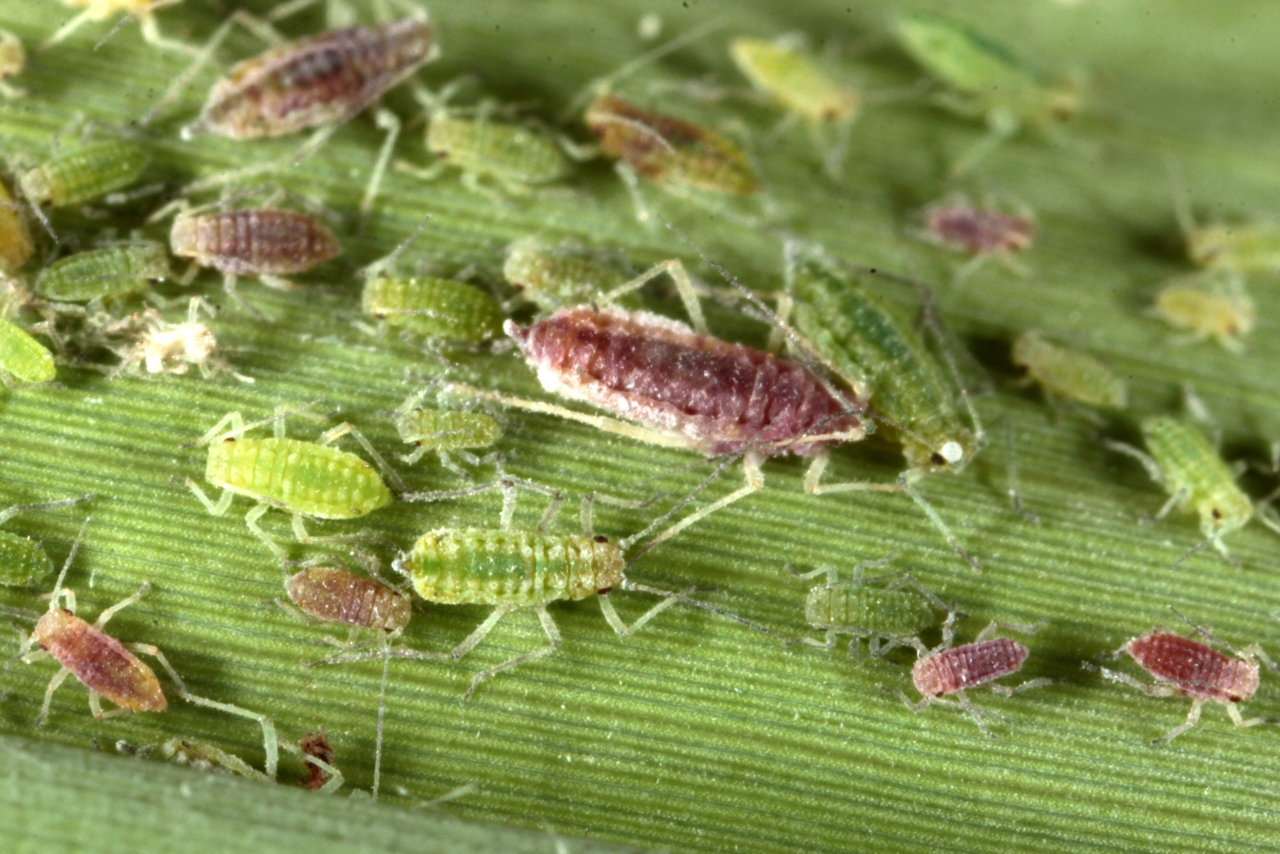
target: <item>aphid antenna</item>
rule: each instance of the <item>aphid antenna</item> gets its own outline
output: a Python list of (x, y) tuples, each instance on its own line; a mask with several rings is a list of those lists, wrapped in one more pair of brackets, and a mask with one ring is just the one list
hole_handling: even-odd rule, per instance
[[(1212, 545), (1221, 548), (1220, 536), (1216, 535), (1205, 539), (1188, 550), (1176, 561), (1171, 565), (1170, 569), (1175, 569), (1188, 559), (1208, 546)], [(1234, 566), (1239, 568), (1239, 562), (1229, 554), (1225, 554), (1227, 560)]]
[[(711, 613), (727, 618), (754, 630), (785, 641), (790, 641), (789, 636), (783, 635), (763, 625), (703, 601), (691, 598), (690, 594), (697, 592), (700, 588), (691, 588), (679, 592), (669, 591), (647, 585), (624, 580), (620, 589), (649, 593), (671, 599), (700, 608)], [(703, 592), (708, 592), (708, 588), (701, 588)]]
[(25, 512), (50, 510), (73, 506), (93, 500), (98, 496), (93, 493), (75, 498), (48, 502), (25, 504), (16, 504), (0, 511), (0, 525)]
[(1007, 490), (1014, 512), (1027, 521), (1037, 526), (1041, 524), (1040, 518), (1035, 514), (1024, 508), (1019, 486), (1018, 471), (1016, 460), (1016, 442), (1013, 421), (1003, 417), (1006, 437), (1007, 481)]
[[(63, 590), (62, 586), (68, 571), (74, 560), (92, 517), (86, 517), (77, 535), (66, 560), (63, 565), (56, 580), (54, 588), (50, 596), (50, 610), (56, 608), (59, 598), (69, 596), (72, 603), (74, 603), (74, 594)], [(149, 588), (149, 584), (144, 586)]]
[(708, 21), (625, 63), (609, 74), (597, 78), (586, 85), (576, 94), (560, 117), (561, 122), (569, 122), (591, 98), (608, 91), (613, 83), (658, 60), (728, 25), (727, 19), (719, 18)]
[[(367, 278), (380, 273), (394, 262), (396, 258), (404, 252), (420, 235), (434, 216), (428, 212), (418, 223), (409, 235), (397, 245), (391, 253), (355, 271), (355, 275), (360, 278)], [(435, 382), (444, 378), (442, 374)]]

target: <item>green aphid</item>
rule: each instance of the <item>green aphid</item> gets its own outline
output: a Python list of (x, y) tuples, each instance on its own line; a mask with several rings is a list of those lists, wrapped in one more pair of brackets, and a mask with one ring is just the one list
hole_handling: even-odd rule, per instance
[(377, 273), (366, 278), (362, 296), (363, 311), (391, 325), (402, 327), (423, 337), (476, 343), (490, 340), (501, 334), (504, 317), (496, 301), (484, 291), (463, 282), (436, 277), (404, 277)]
[(1085, 353), (1062, 346), (1047, 339), (1036, 331), (1027, 331), (1018, 336), (1012, 349), (1011, 358), (1014, 364), (1025, 369), (1029, 378), (1040, 384), (1046, 394), (1059, 399), (1075, 401), (1090, 406), (1120, 409), (1127, 405), (1127, 384), (1101, 361)]
[[(316, 442), (285, 438), (284, 418), (293, 413), (282, 411), (266, 421), (245, 424), (239, 411), (228, 414), (198, 440), (198, 445), (209, 445), (205, 479), (224, 492), (215, 504), (190, 477), (185, 484), (211, 514), (225, 515), (237, 493), (258, 501), (245, 517), (246, 525), (284, 562), (287, 556), (283, 548), (256, 523), (272, 506), (291, 514), (294, 535), (299, 543), (324, 542), (342, 538), (308, 536), (302, 519), (356, 519), (391, 503), (394, 496), (372, 465), (356, 455), (329, 447), (341, 437), (350, 433), (401, 493), (404, 486), (355, 426), (345, 422), (325, 432)], [(267, 423), (275, 425), (273, 438), (244, 438), (244, 432)]]
[[(49, 574), (53, 568), (53, 563), (39, 542), (7, 531), (0, 531), (0, 585), (11, 586), (31, 586)], [(91, 500), (97, 496), (90, 494), (79, 498), (43, 503), (12, 506), (0, 511), (0, 526), (23, 512), (58, 509), (75, 505)]]
[(1198, 514), (1205, 541), (1185, 555), (1179, 562), (1205, 545), (1211, 544), (1229, 560), (1231, 555), (1222, 540), (1226, 535), (1243, 527), (1256, 515), (1266, 525), (1280, 534), (1280, 523), (1275, 520), (1265, 502), (1256, 507), (1236, 483), (1237, 472), (1232, 469), (1197, 426), (1168, 416), (1157, 416), (1144, 419), (1141, 426), (1147, 453), (1121, 442), (1107, 441), (1108, 447), (1137, 459), (1152, 478), (1171, 495), (1154, 518), (1160, 521), (1175, 509), (1186, 509)]
[(165, 280), (171, 273), (168, 254), (165, 246), (159, 242), (140, 240), (112, 244), (61, 258), (44, 268), (38, 276), (33, 289), (40, 297), (59, 302), (84, 302), (128, 295), (144, 289), (151, 283)]
[(547, 134), (531, 126), (499, 122), (487, 117), (469, 118), (441, 116), (431, 119), (426, 133), (425, 148), (439, 160), (432, 167), (419, 173), (424, 178), (432, 179), (449, 167), (461, 170), (463, 185), (483, 193), (482, 182), (487, 180), (496, 183), (509, 193), (524, 194), (538, 186), (563, 181), (571, 172), (571, 163), (561, 147)]
[(812, 588), (806, 598), (805, 615), (810, 625), (825, 632), (825, 640), (821, 641), (805, 636), (797, 641), (829, 651), (834, 650), (839, 635), (851, 635), (848, 649), (850, 657), (858, 656), (860, 639), (867, 639), (870, 656), (879, 657), (898, 645), (910, 645), (909, 638), (936, 623), (935, 609), (944, 612), (949, 609), (938, 597), (903, 572), (877, 577), (863, 577), (864, 564), (856, 564), (852, 579), (840, 579), (837, 568), (825, 566), (798, 576), (802, 581), (825, 575), (828, 582)]
[(1073, 117), (1080, 109), (1080, 95), (1073, 86), (1047, 84), (1006, 49), (966, 27), (943, 17), (924, 13), (902, 16), (897, 23), (896, 34), (903, 49), (933, 77), (956, 92), (956, 96), (948, 99), (947, 104), (959, 112), (984, 118), (990, 129), (988, 136), (960, 158), (953, 167), (954, 173), (964, 172), (1003, 141), (1025, 128), (1050, 136), (1060, 123)]
[(150, 154), (138, 144), (125, 141), (109, 141), (89, 144), (55, 155), (43, 163), (23, 173), (18, 181), (23, 194), (33, 205), (58, 208), (89, 202), (129, 186), (136, 182), (151, 160)]
[[(503, 269), (504, 277), (510, 285), (545, 312), (550, 313), (562, 308), (587, 304), (597, 299), (623, 276), (618, 269), (595, 260), (584, 248), (573, 244), (551, 245), (535, 235), (516, 240), (509, 246)], [(640, 307), (640, 299), (638, 293), (630, 292), (620, 297), (614, 304), (629, 310)]]
[(49, 382), (55, 378), (56, 370), (52, 353), (24, 330), (0, 316), (0, 381), (11, 388), (18, 384)]
[(408, 397), (395, 413), (395, 422), (401, 439), (418, 447), (410, 454), (401, 458), (405, 463), (414, 464), (430, 451), (437, 453), (443, 466), (463, 477), (470, 476), (451, 459), (454, 454), (473, 465), (478, 465), (480, 460), (468, 450), (490, 447), (502, 436), (502, 429), (496, 419), (483, 413), (445, 410), (422, 407), (422, 401), (429, 388)]

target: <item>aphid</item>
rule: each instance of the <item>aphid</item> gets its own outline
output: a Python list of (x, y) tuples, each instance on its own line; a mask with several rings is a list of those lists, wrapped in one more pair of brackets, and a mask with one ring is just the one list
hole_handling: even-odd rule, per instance
[(1080, 97), (1075, 87), (1046, 83), (1005, 49), (970, 29), (940, 16), (924, 13), (903, 15), (897, 23), (896, 35), (903, 49), (933, 77), (956, 92), (943, 103), (959, 113), (984, 117), (989, 129), (988, 135), (960, 157), (952, 167), (953, 175), (966, 171), (1002, 142), (1025, 128), (1051, 137), (1058, 124), (1072, 118), (1080, 109)]
[(409, 396), (397, 409), (393, 418), (402, 441), (416, 445), (416, 450), (400, 459), (409, 464), (417, 463), (427, 452), (435, 451), (444, 467), (463, 477), (471, 477), (452, 460), (454, 454), (475, 467), (481, 461), (469, 450), (490, 447), (502, 436), (502, 428), (495, 418), (484, 413), (426, 408), (421, 405), (430, 387)]
[(163, 244), (147, 240), (133, 240), (108, 245), (60, 258), (42, 269), (33, 287), (34, 292), (43, 298), (59, 302), (86, 302), (124, 296), (142, 290), (151, 283), (165, 280), (171, 273), (167, 251)]
[[(786, 126), (798, 120), (806, 124), (817, 148), (824, 153), (824, 166), (830, 175), (838, 178), (847, 148), (848, 132), (862, 107), (862, 97), (857, 90), (838, 82), (822, 70), (803, 50), (803, 38), (797, 34), (789, 34), (771, 41), (745, 37), (735, 39), (729, 44), (730, 57), (753, 86), (787, 111)], [(826, 139), (827, 128), (835, 128), (836, 136), (834, 142)]]
[[(52, 562), (38, 541), (0, 530), (0, 585), (11, 586), (31, 586), (54, 569)], [(78, 498), (33, 504), (14, 505), (0, 511), (0, 526), (23, 512), (58, 509), (79, 504), (94, 499), (96, 495), (90, 494)]]
[(24, 197), (37, 207), (61, 208), (102, 198), (135, 183), (149, 164), (152, 156), (139, 144), (124, 139), (87, 144), (56, 154), (41, 164), (24, 172), (19, 179), (19, 186)]
[(109, 372), (109, 380), (121, 375), (154, 374), (159, 373), (184, 374), (194, 366), (205, 380), (227, 372), (241, 382), (252, 383), (254, 379), (237, 372), (224, 360), (214, 355), (218, 343), (213, 330), (199, 319), (201, 311), (213, 317), (213, 309), (204, 299), (196, 297), (190, 300), (186, 322), (170, 323), (155, 309), (149, 308), (140, 315), (133, 315), (107, 327), (102, 332), (107, 335), (124, 331), (136, 338), (131, 345), (112, 348), (122, 360)]
[(63, 4), (75, 8), (83, 8), (82, 12), (71, 18), (41, 45), (41, 51), (62, 41), (84, 24), (91, 21), (103, 21), (118, 13), (125, 13), (125, 20), (131, 17), (138, 19), (142, 36), (149, 43), (161, 49), (190, 54), (195, 49), (180, 41), (166, 38), (161, 33), (154, 13), (157, 9), (176, 4), (182, 0), (62, 0)]
[(20, 205), (14, 200), (3, 180), (0, 180), (0, 278), (13, 275), (34, 254), (34, 245), (25, 223)]
[(211, 267), (223, 273), (225, 291), (234, 298), (237, 276), (254, 275), (267, 286), (288, 290), (295, 285), (281, 276), (305, 272), (341, 254), (340, 244), (324, 223), (311, 215), (295, 211), (265, 207), (204, 213), (182, 211), (175, 219), (170, 232), (170, 249), (174, 255), (192, 259), (192, 270), (183, 280), (189, 281), (198, 267)]
[(1212, 338), (1221, 346), (1234, 353), (1241, 353), (1245, 349), (1240, 339), (1252, 332), (1255, 322), (1255, 305), (1238, 279), (1231, 275), (1211, 275), (1180, 277), (1167, 284), (1158, 294), (1152, 309), (1155, 315), (1174, 328), (1187, 332), (1186, 341), (1193, 343)]
[(924, 227), (920, 234), (925, 240), (974, 257), (957, 270), (954, 279), (958, 282), (968, 277), (991, 258), (996, 258), (1009, 270), (1020, 275), (1027, 275), (1027, 269), (1013, 259), (1013, 255), (1029, 249), (1036, 235), (1036, 222), (1027, 215), (1010, 213), (989, 207), (978, 207), (962, 198), (931, 204), (921, 212)]
[[(1127, 653), (1156, 680), (1155, 684), (1146, 684), (1128, 675), (1086, 663), (1085, 668), (1098, 670), (1105, 678), (1131, 686), (1151, 696), (1164, 697), (1178, 696), (1192, 699), (1191, 709), (1185, 722), (1154, 742), (1159, 743), (1170, 741), (1195, 725), (1199, 720), (1203, 704), (1209, 700), (1222, 704), (1237, 727), (1280, 723), (1280, 720), (1263, 717), (1243, 719), (1237, 704), (1252, 698), (1259, 685), (1259, 660), (1273, 671), (1277, 667), (1256, 643), (1240, 650), (1214, 637), (1209, 626), (1194, 626), (1192, 637), (1183, 637), (1158, 626), (1146, 635), (1132, 639), (1109, 657), (1116, 657)], [(1213, 648), (1213, 644), (1229, 649), (1237, 657), (1231, 658)], [(1208, 644), (1192, 640), (1197, 635), (1203, 636)]]
[[(272, 418), (246, 425), (239, 411), (227, 414), (197, 441), (197, 445), (209, 445), (205, 480), (224, 491), (215, 505), (190, 477), (185, 484), (212, 515), (226, 514), (236, 493), (259, 502), (246, 514), (245, 523), (283, 563), (288, 558), (283, 548), (258, 525), (258, 520), (273, 506), (292, 515), (293, 534), (299, 543), (322, 542), (343, 538), (308, 536), (303, 519), (348, 519), (361, 517), (392, 502), (394, 496), (372, 466), (358, 456), (329, 447), (341, 437), (350, 433), (401, 492), (404, 487), (363, 435), (349, 422), (340, 423), (313, 442), (285, 438), (285, 418), (292, 412), (280, 411)], [(244, 438), (245, 431), (272, 422), (275, 435), (271, 438)]]
[(24, 90), (4, 82), (22, 72), (26, 63), (26, 55), (22, 43), (18, 37), (8, 31), (0, 30), (0, 97), (13, 98), (19, 97), (25, 94)]
[[(907, 638), (936, 623), (935, 610), (948, 611), (946, 604), (904, 572), (875, 577), (864, 577), (864, 564), (857, 563), (851, 579), (840, 579), (838, 570), (828, 565), (796, 576), (804, 581), (826, 575), (826, 582), (811, 589), (805, 602), (805, 618), (810, 625), (826, 632), (823, 642), (803, 635), (795, 641), (830, 651), (834, 649), (839, 635), (850, 635), (849, 657), (858, 657), (860, 639), (867, 639), (871, 657), (879, 657), (897, 646), (910, 643)], [(877, 561), (870, 566), (882, 565), (885, 561)]]
[[(263, 731), (267, 778), (274, 779), (278, 762), (276, 733), (271, 719), (236, 706), (191, 694), (182, 680), (158, 648), (150, 644), (124, 643), (106, 634), (102, 627), (119, 611), (135, 603), (151, 589), (146, 583), (133, 595), (102, 611), (95, 623), (90, 624), (76, 615), (75, 591), (62, 586), (88, 523), (87, 519), (56, 581), (49, 608), (38, 620), (30, 638), (23, 638), (19, 657), (28, 664), (46, 657), (53, 657), (62, 666), (49, 682), (36, 726), (40, 726), (48, 717), (54, 693), (70, 674), (87, 687), (89, 707), (95, 718), (142, 711), (164, 711), (168, 702), (155, 673), (135, 653), (147, 654), (157, 660), (173, 682), (180, 697), (188, 702), (257, 721)], [(104, 712), (101, 706), (102, 697), (116, 706), (115, 710)]]
[[(919, 712), (933, 704), (954, 705), (968, 712), (984, 735), (994, 737), (982, 720), (982, 714), (996, 714), (972, 703), (966, 694), (966, 690), (986, 685), (994, 680), (1019, 671), (1030, 652), (1025, 646), (1008, 638), (987, 639), (999, 628), (1027, 634), (1034, 634), (1042, 625), (1025, 626), (992, 622), (971, 643), (953, 648), (955, 614), (952, 610), (943, 626), (942, 644), (930, 650), (917, 638), (906, 639), (916, 648), (918, 657), (912, 671), (913, 683), (923, 699), (914, 703), (899, 689), (892, 690), (912, 711)], [(1053, 679), (1042, 678), (1027, 681), (1016, 687), (990, 684), (991, 691), (1008, 696), (1030, 689), (1053, 684)], [(955, 701), (941, 699), (946, 694), (955, 694)]]
[(434, 277), (385, 275), (378, 272), (367, 276), (362, 294), (362, 307), (365, 312), (393, 326), (400, 326), (426, 338), (480, 343), (496, 337), (501, 333), (504, 318), (501, 309), (491, 296), (478, 288), (461, 281)]
[[(981, 565), (965, 551), (936, 510), (922, 496), (914, 485), (927, 474), (940, 471), (961, 472), (986, 443), (976, 410), (961, 386), (964, 409), (956, 405), (957, 372), (944, 346), (945, 369), (913, 327), (859, 277), (848, 273), (818, 248), (789, 240), (786, 245), (786, 291), (775, 320), (784, 330), (789, 322), (799, 334), (793, 341), (814, 355), (860, 398), (868, 398), (876, 417), (899, 435), (908, 469), (896, 481), (975, 572)], [(821, 485), (820, 480), (826, 461), (821, 457), (806, 477), (806, 490), (814, 494), (875, 488), (863, 482)], [(762, 306), (754, 295), (742, 288), (749, 298)], [(973, 428), (965, 424), (965, 413)]]
[(22, 329), (0, 316), (0, 379), (6, 387), (12, 388), (18, 384), (49, 382), (56, 377), (56, 369), (52, 353)]
[[(425, 12), (414, 7), (414, 15), (376, 26), (355, 26), (331, 30), (311, 38), (279, 44), (256, 57), (237, 63), (213, 88), (198, 120), (182, 129), (184, 140), (206, 132), (236, 140), (283, 136), (314, 127), (319, 129), (294, 160), (305, 158), (345, 124), (438, 55), (439, 50)], [(373, 169), (360, 210), (366, 214), (370, 211), (401, 125), (392, 113), (380, 110), (377, 123), (388, 133)], [(244, 20), (233, 16), (223, 25), (192, 68), (179, 79), (143, 123), (180, 91), (216, 48), (233, 24)]]
[[(323, 727), (316, 732), (304, 735), (298, 742), (298, 748), (304, 756), (319, 760), (327, 765), (331, 766), (337, 753), (329, 741)], [(308, 775), (303, 785), (310, 791), (327, 791), (327, 787), (334, 776), (323, 769), (320, 765), (308, 763), (307, 768)]]
[[(509, 284), (545, 312), (549, 313), (561, 308), (588, 303), (600, 296), (602, 284), (618, 279), (618, 270), (596, 260), (583, 248), (575, 244), (550, 245), (538, 236), (528, 236), (512, 243), (508, 248), (503, 270), (504, 277)], [(633, 292), (622, 296), (617, 302), (622, 308), (639, 308), (637, 295)]]
[[(1174, 206), (1179, 226), (1185, 240), (1188, 260), (1209, 272), (1221, 274), (1239, 285), (1239, 280), (1251, 274), (1275, 275), (1280, 269), (1280, 223), (1269, 221), (1249, 223), (1196, 225), (1188, 192), (1176, 160), (1169, 156), (1166, 161), (1173, 189)], [(1249, 306), (1251, 327), (1253, 306)]]
[(1040, 384), (1046, 395), (1053, 399), (1071, 400), (1090, 406), (1113, 408), (1124, 408), (1127, 404), (1127, 384), (1102, 362), (1085, 353), (1056, 344), (1034, 331), (1026, 331), (1019, 335), (1012, 348), (1011, 359), (1014, 364), (1025, 369), (1029, 378)]
[[(160, 745), (147, 745), (135, 747), (122, 740), (115, 743), (119, 752), (141, 759), (147, 758), (154, 752), (158, 752), (160, 758), (173, 764), (202, 771), (216, 771), (235, 775), (262, 782), (274, 782), (273, 778), (254, 768), (239, 757), (207, 743), (181, 738), (172, 738)], [(289, 752), (300, 756), (309, 769), (325, 776), (327, 783), (319, 788), (323, 794), (338, 790), (344, 782), (342, 773), (321, 755), (304, 752), (301, 746), (295, 747), (287, 741), (280, 741), (278, 746)]]
[[(1197, 426), (1166, 416), (1152, 416), (1141, 421), (1141, 429), (1148, 453), (1124, 443), (1108, 440), (1106, 446), (1139, 461), (1154, 481), (1169, 493), (1170, 497), (1153, 519), (1163, 520), (1174, 508), (1193, 510), (1199, 515), (1201, 531), (1207, 539), (1185, 555), (1179, 562), (1204, 546), (1212, 544), (1221, 554), (1230, 559), (1230, 554), (1222, 539), (1228, 534), (1243, 527), (1255, 516), (1255, 506), (1235, 482), (1237, 476)], [(1280, 534), (1280, 525), (1262, 511), (1256, 514), (1265, 525)]]
[[(286, 591), (291, 601), (302, 613), (320, 620), (350, 626), (353, 632), (353, 638), (346, 643), (349, 649), (354, 641), (354, 631), (362, 629), (379, 633), (383, 649), (384, 664), (378, 717), (372, 797), (376, 801), (378, 796), (385, 715), (385, 694), (391, 643), (405, 629), (412, 616), (411, 602), (404, 594), (390, 587), (339, 569), (321, 566), (307, 568), (287, 578), (285, 582)], [(323, 782), (317, 772), (325, 770), (319, 766), (311, 765), (311, 783)], [(332, 756), (319, 755), (324, 762), (332, 763)], [(306, 747), (300, 744), (304, 754), (313, 755)]]

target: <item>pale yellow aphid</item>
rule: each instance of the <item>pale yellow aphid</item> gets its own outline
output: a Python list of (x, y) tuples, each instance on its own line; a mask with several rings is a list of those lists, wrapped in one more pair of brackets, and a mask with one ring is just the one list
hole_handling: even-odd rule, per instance
[(1201, 274), (1176, 278), (1164, 287), (1157, 296), (1152, 310), (1156, 316), (1174, 328), (1188, 333), (1185, 341), (1198, 342), (1211, 338), (1223, 347), (1235, 353), (1243, 352), (1244, 346), (1240, 339), (1251, 332), (1255, 324), (1255, 311), (1253, 302), (1237, 278), (1230, 275)]
[[(159, 48), (186, 54), (196, 53), (196, 49), (180, 41), (165, 37), (161, 33), (154, 13), (158, 9), (177, 4), (180, 0), (62, 0), (64, 5), (83, 10), (68, 21), (41, 45), (41, 51), (60, 43), (86, 23), (106, 20), (118, 14), (122, 14), (138, 20), (142, 36), (149, 43)], [(114, 33), (114, 28), (107, 36)]]
[(19, 97), (25, 94), (24, 90), (3, 82), (15, 76), (24, 70), (26, 62), (26, 53), (20, 40), (13, 34), (4, 30), (0, 30), (0, 97), (12, 98)]
[(1014, 364), (1025, 369), (1029, 378), (1039, 384), (1048, 396), (1075, 401), (1091, 406), (1122, 409), (1127, 403), (1127, 387), (1124, 381), (1102, 362), (1086, 353), (1066, 347), (1051, 341), (1035, 331), (1027, 331), (1018, 336), (1013, 346), (1011, 357)]

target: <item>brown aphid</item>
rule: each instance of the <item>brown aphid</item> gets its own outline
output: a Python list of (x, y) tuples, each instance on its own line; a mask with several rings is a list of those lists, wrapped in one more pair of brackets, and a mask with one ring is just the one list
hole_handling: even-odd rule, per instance
[(339, 255), (342, 246), (322, 222), (313, 216), (295, 211), (267, 208), (252, 208), (206, 213), (181, 213), (176, 217), (170, 232), (170, 249), (175, 255), (192, 259), (194, 266), (187, 279), (194, 275), (194, 267), (211, 267), (223, 273), (225, 290), (233, 295), (238, 275), (252, 275), (273, 288), (290, 289), (294, 284), (280, 276), (307, 271)]
[[(985, 735), (995, 737), (985, 726), (981, 714), (995, 714), (971, 703), (965, 692), (1020, 670), (1030, 651), (1025, 646), (1008, 638), (987, 638), (999, 628), (1032, 634), (1041, 626), (1024, 626), (992, 622), (969, 644), (953, 647), (955, 614), (953, 610), (944, 622), (942, 643), (930, 651), (918, 638), (908, 639), (917, 651), (918, 657), (912, 673), (914, 685), (921, 694), (921, 700), (913, 703), (902, 691), (894, 688), (893, 693), (916, 713), (935, 703), (958, 706), (968, 712)], [(1051, 679), (1034, 679), (1017, 686), (989, 685), (990, 690), (1008, 696), (1032, 688), (1053, 684)], [(941, 699), (947, 694), (954, 694), (956, 699), (952, 701)]]
[(407, 597), (392, 588), (342, 570), (326, 567), (311, 567), (290, 576), (285, 583), (286, 590), (291, 601), (304, 613), (319, 620), (390, 633), (398, 633), (407, 625), (411, 617), (411, 606)]
[(438, 54), (432, 29), (424, 15), (408, 17), (377, 26), (355, 26), (328, 31), (312, 38), (282, 44), (236, 65), (214, 86), (198, 120), (182, 129), (184, 139), (200, 133), (209, 133), (240, 140), (279, 136), (328, 125), (340, 126), (375, 102), (383, 94), (401, 83)]
[[(318, 732), (305, 734), (298, 742), (298, 747), (304, 757), (310, 757), (331, 766), (335, 757), (335, 751), (328, 739), (323, 726)], [(307, 761), (307, 769), (308, 775), (303, 785), (308, 789), (314, 791), (323, 789), (332, 778), (331, 774), (319, 765)]]
[(1192, 705), (1186, 721), (1155, 742), (1168, 742), (1198, 723), (1203, 704), (1210, 701), (1223, 704), (1236, 727), (1280, 723), (1280, 720), (1260, 717), (1244, 720), (1236, 704), (1252, 698), (1259, 685), (1259, 660), (1273, 671), (1276, 666), (1257, 644), (1238, 650), (1213, 636), (1208, 626), (1193, 626), (1195, 632), (1211, 643), (1221, 645), (1235, 654), (1234, 659), (1208, 645), (1170, 632), (1158, 625), (1148, 634), (1132, 639), (1112, 655), (1117, 656), (1127, 653), (1156, 680), (1156, 684), (1146, 684), (1126, 674), (1086, 664), (1086, 668), (1099, 670), (1105, 678), (1129, 685), (1151, 696), (1167, 697), (1176, 696), (1192, 698)]
[(999, 259), (1009, 270), (1025, 276), (1027, 270), (1013, 260), (1012, 256), (1031, 247), (1037, 232), (1035, 221), (1029, 216), (1005, 212), (989, 207), (978, 207), (962, 197), (933, 204), (923, 210), (924, 231), (921, 236), (930, 242), (974, 257), (957, 271), (956, 280), (962, 280), (992, 257)]

